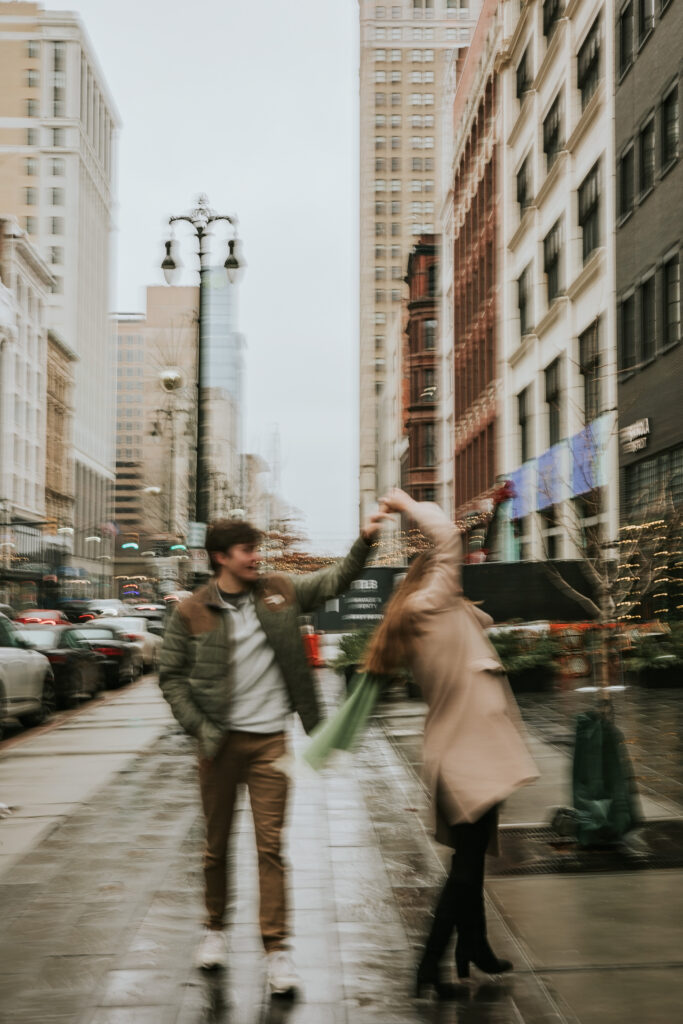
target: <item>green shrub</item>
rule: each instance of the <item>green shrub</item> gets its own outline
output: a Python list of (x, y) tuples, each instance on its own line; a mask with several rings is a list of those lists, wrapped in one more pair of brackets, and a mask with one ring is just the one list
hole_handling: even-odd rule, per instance
[(530, 631), (518, 630), (506, 630), (501, 632), (493, 631), (488, 634), (489, 639), (495, 648), (508, 675), (518, 674), (540, 668), (554, 669), (559, 647), (556, 641), (549, 636)]

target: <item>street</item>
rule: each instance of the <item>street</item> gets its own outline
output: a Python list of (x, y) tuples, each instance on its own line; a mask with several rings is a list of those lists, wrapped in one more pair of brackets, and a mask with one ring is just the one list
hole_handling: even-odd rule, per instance
[[(382, 706), (356, 753), (320, 774), (297, 778), (291, 802), (288, 855), (291, 866), (293, 953), (305, 990), (294, 1003), (269, 999), (257, 925), (255, 852), (249, 814), (243, 805), (238, 813), (233, 864), (233, 899), (229, 971), (201, 975), (190, 963), (201, 925), (201, 824), (192, 744), (175, 726), (151, 676), (109, 700), (90, 705), (52, 729), (0, 747), (0, 800), (17, 808), (0, 823), (0, 889), (5, 927), (0, 945), (0, 1021), (85, 1024), (179, 1024), (220, 1021), (242, 1024), (261, 1022), (395, 1024), (435, 1021), (474, 1024), (588, 1024), (631, 1020), (667, 1024), (677, 1018), (683, 990), (683, 963), (677, 942), (683, 910), (681, 868), (512, 874), (490, 861), (487, 890), (490, 940), (495, 950), (515, 961), (515, 971), (498, 982), (481, 975), (452, 1003), (414, 1002), (411, 990), (416, 957), (444, 869), (446, 851), (430, 840), (424, 791), (415, 770), (423, 705), (398, 699)], [(547, 807), (567, 801), (568, 754), (557, 745), (558, 726), (535, 698), (521, 701), (532, 730), (530, 743), (543, 774), (537, 785), (519, 793), (505, 806), (503, 831), (547, 821)], [(653, 782), (642, 803), (647, 819), (681, 820), (681, 803), (662, 793), (676, 780)], [(680, 716), (680, 693), (650, 693), (648, 703)], [(338, 696), (339, 679), (326, 669), (319, 676), (330, 703)], [(661, 743), (659, 777), (668, 779)], [(631, 725), (638, 722), (636, 693)], [(297, 730), (295, 744), (306, 742)]]

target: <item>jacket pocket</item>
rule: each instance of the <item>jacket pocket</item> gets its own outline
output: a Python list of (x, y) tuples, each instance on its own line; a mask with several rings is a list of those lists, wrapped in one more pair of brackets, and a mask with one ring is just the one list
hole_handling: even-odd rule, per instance
[(505, 675), (505, 670), (502, 664), (495, 658), (487, 656), (475, 659), (469, 663), (468, 668), (474, 672), (483, 671), (501, 675)]

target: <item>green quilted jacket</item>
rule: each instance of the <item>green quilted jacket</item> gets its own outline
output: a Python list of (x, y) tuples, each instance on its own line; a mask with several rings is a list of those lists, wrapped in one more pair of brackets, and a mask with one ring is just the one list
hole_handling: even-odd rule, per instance
[[(214, 758), (226, 732), (231, 691), (232, 643), (229, 612), (222, 607), (215, 578), (178, 604), (165, 631), (159, 666), (159, 685), (175, 717), (185, 731), (198, 739), (201, 756)], [(306, 575), (273, 574), (261, 576), (254, 589), (257, 615), (283, 675), (290, 699), (291, 708), (298, 713), (307, 732), (311, 731), (320, 720), (319, 704), (312, 672), (306, 659), (299, 627), (299, 617), (342, 593), (363, 570), (370, 548), (361, 536), (353, 545), (348, 555), (328, 568)]]

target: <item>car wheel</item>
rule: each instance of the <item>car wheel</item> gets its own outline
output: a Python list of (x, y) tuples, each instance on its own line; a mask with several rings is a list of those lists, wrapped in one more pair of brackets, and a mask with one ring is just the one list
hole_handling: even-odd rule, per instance
[(56, 697), (53, 679), (47, 675), (44, 679), (41, 696), (41, 705), (39, 710), (34, 713), (26, 715), (23, 715), (19, 718), (23, 725), (31, 727), (41, 725), (53, 715), (56, 709)]

